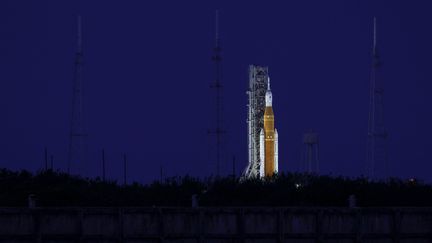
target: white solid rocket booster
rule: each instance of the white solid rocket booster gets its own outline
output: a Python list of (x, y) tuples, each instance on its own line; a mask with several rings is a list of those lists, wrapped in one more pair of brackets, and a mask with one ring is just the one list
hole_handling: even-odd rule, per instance
[(264, 177), (264, 166), (265, 158), (264, 154), (265, 154), (264, 131), (265, 130), (261, 129), (260, 136), (260, 168), (259, 175), (261, 178)]
[(275, 162), (274, 162), (275, 164), (275, 168), (274, 166), (275, 173), (278, 173), (278, 133), (276, 127), (275, 129), (275, 135), (274, 133), (275, 141), (274, 156)]

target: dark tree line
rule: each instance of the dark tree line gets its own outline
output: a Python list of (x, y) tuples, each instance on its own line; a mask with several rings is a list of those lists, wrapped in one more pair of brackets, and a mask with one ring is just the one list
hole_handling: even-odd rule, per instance
[(262, 180), (258, 179), (250, 180), (241, 180), (230, 177), (224, 178), (212, 178), (200, 179), (187, 176), (168, 178), (162, 182), (158, 181), (145, 185), (137, 183), (126, 185), (119, 185), (114, 181), (103, 181), (99, 178), (93, 179), (70, 176), (64, 173), (45, 171), (34, 174), (25, 171), (15, 172), (5, 169), (0, 169), (0, 206), (27, 206), (29, 194), (35, 196), (37, 206), (187, 206), (191, 206), (192, 195), (196, 195), (200, 206), (347, 206), (349, 195), (355, 195), (358, 207), (375, 206), (432, 206), (432, 186), (415, 180), (404, 180), (392, 178), (386, 181), (370, 181), (365, 178), (354, 178), (323, 176), (293, 173), (283, 174)]

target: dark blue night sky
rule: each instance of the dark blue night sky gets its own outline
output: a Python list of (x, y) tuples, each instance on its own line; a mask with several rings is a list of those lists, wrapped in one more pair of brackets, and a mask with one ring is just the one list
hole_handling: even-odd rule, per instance
[(238, 173), (245, 167), (247, 160), (246, 107), (249, 64), (267, 65), (271, 76), (276, 124), (279, 132), (279, 163), (281, 171), (298, 171), (300, 164), (303, 132), (312, 128), (320, 133), (320, 164), (322, 174), (358, 176), (364, 172), (366, 151), (373, 15), (377, 17), (378, 31), (378, 45), (383, 64), (382, 75), (385, 85), (385, 116), (389, 139), (389, 175), (401, 177), (418, 177), (431, 183), (432, 113), (430, 106), (432, 102), (432, 4), (426, 1), (166, 1), (30, 1), (2, 0), (0, 4), (0, 167), (35, 171), (43, 167), (45, 145), (53, 156), (56, 169), (65, 170), (69, 137), (74, 57), (76, 48), (76, 17), (79, 13), (83, 19), (85, 122), (88, 133), (88, 165), (83, 175), (101, 176), (101, 149), (105, 147), (107, 160), (107, 177), (119, 180), (122, 176), (122, 152), (128, 155), (129, 181), (148, 182), (158, 178), (161, 164), (167, 176), (184, 175), (207, 176), (215, 172), (213, 138), (207, 135), (207, 129), (214, 126), (214, 92), (208, 88), (214, 77), (211, 58), (214, 41), (214, 10), (220, 9), (220, 34), (222, 43), (224, 98), (224, 123), (228, 133), (225, 139), (223, 174), (231, 174), (231, 156), (236, 155)]

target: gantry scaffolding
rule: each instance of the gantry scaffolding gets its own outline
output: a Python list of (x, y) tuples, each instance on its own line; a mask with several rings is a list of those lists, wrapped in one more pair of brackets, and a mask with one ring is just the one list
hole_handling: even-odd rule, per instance
[(247, 92), (248, 96), (248, 116), (247, 120), (248, 126), (248, 164), (243, 173), (243, 177), (249, 178), (254, 177), (259, 177), (260, 167), (260, 133), (264, 126), (265, 97), (266, 89), (267, 91), (268, 73), (268, 67), (251, 65), (249, 67), (249, 87)]

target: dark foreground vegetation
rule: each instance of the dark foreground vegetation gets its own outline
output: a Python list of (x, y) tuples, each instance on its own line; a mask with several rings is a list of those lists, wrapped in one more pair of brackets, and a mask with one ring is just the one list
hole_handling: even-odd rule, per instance
[(0, 172), (0, 206), (28, 206), (28, 196), (32, 194), (36, 197), (36, 206), (191, 206), (191, 197), (195, 194), (200, 206), (347, 206), (349, 195), (355, 195), (358, 207), (375, 206), (432, 206), (432, 186), (413, 180), (404, 181), (397, 179), (390, 179), (386, 182), (370, 182), (364, 178), (353, 179), (341, 177), (322, 176), (303, 174), (284, 174), (263, 180), (242, 180), (230, 178), (217, 178), (199, 179), (186, 176), (167, 179), (162, 183), (158, 181), (145, 185), (134, 183), (126, 186), (120, 185), (113, 181), (105, 182), (99, 179), (92, 179), (70, 176), (64, 173), (49, 171), (33, 174), (26, 171), (14, 172), (2, 168)]

